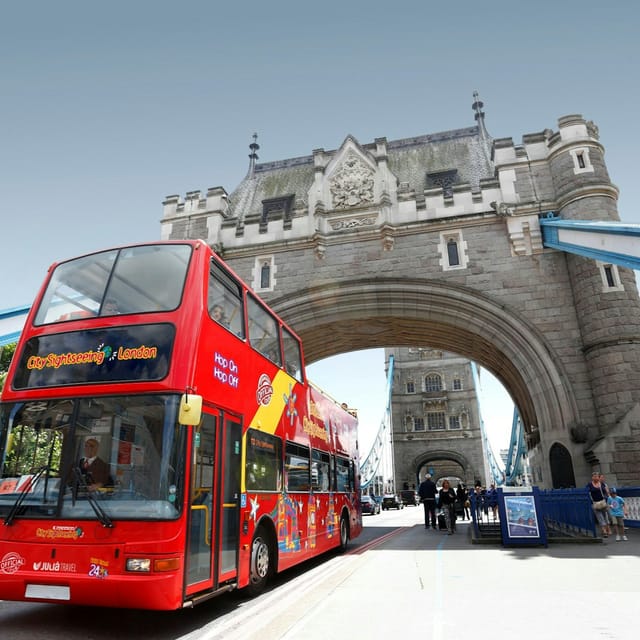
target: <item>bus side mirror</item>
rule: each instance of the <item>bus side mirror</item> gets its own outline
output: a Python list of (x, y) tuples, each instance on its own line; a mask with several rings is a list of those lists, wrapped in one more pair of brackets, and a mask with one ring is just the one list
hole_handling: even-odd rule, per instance
[(180, 403), (178, 420), (180, 424), (189, 425), (196, 425), (200, 423), (202, 414), (202, 395), (186, 394), (182, 396)]

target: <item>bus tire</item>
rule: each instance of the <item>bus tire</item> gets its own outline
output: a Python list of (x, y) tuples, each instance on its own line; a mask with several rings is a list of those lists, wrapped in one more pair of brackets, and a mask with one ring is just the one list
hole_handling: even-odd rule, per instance
[(340, 519), (339, 535), (340, 537), (340, 545), (339, 547), (340, 551), (345, 551), (347, 547), (350, 538), (349, 531), (349, 525), (347, 517), (343, 514)]
[(249, 583), (245, 589), (248, 595), (253, 596), (260, 594), (264, 589), (268, 579), (272, 571), (272, 564), (274, 560), (272, 550), (271, 539), (266, 529), (261, 526), (256, 531), (253, 537), (251, 548)]

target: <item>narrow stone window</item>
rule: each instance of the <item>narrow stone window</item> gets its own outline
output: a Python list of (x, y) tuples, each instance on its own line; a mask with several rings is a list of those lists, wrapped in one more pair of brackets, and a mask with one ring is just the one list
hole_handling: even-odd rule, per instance
[(260, 272), (260, 289), (266, 289), (270, 288), (271, 277), (271, 268), (269, 262), (264, 262), (261, 267)]
[(440, 234), (440, 241), (438, 245), (438, 252), (440, 255), (439, 263), (443, 271), (463, 269), (467, 267), (469, 261), (467, 244), (463, 238), (462, 231), (452, 231)]
[(462, 390), (462, 382), (460, 378), (454, 378), (453, 383), (453, 390), (460, 391), (458, 390)]
[(406, 386), (406, 392), (409, 393), (415, 393), (415, 385), (414, 381), (410, 380), (411, 381), (407, 381)]
[(449, 266), (459, 266), (460, 262), (459, 258), (458, 245), (456, 241), (452, 238), (450, 238), (447, 243), (447, 253)]
[(606, 281), (608, 286), (610, 287), (614, 287), (616, 283), (614, 278), (613, 271), (611, 265), (605, 265), (604, 270)]
[(574, 174), (578, 174), (590, 172), (595, 172), (590, 160), (589, 148), (574, 149), (570, 150), (573, 161), (573, 165)]
[(601, 276), (602, 286), (602, 292), (607, 293), (619, 291), (624, 291), (624, 287), (621, 281), (617, 265), (609, 263), (605, 263), (597, 261)]
[(425, 427), (423, 418), (415, 418), (414, 421), (414, 431), (424, 431)]
[(256, 257), (252, 271), (252, 288), (256, 291), (264, 292), (265, 291), (274, 291), (276, 284), (277, 267), (274, 260), (274, 256), (263, 256)]
[(456, 430), (461, 428), (460, 417), (456, 415), (453, 415), (449, 416), (449, 429), (452, 430)]

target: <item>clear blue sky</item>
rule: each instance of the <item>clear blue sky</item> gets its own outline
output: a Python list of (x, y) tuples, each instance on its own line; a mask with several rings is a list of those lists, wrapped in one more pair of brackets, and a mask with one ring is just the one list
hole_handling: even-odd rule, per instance
[(3, 242), (0, 309), (30, 303), (51, 262), (114, 245), (158, 238), (164, 196), (221, 185), (231, 192), (247, 171), (250, 136), (258, 132), (261, 162), (310, 154), (316, 148), (336, 149), (349, 133), (365, 144), (383, 136), (390, 140), (474, 125), (471, 94), (478, 89), (485, 106), (487, 128), (493, 137), (512, 137), (520, 143), (522, 135), (556, 127), (558, 117), (578, 112), (598, 124), (612, 181), (620, 187), (619, 211), (624, 222), (640, 222), (637, 164), (640, 49), (637, 35), (640, 13), (637, 3), (626, 1), (561, 0), (521, 3), (510, 0), (453, 2), (349, 0), (246, 2), (216, 2), (212, 0), (112, 0), (102, 3), (80, 0), (25, 0), (2, 3), (0, 14), (0, 217)]

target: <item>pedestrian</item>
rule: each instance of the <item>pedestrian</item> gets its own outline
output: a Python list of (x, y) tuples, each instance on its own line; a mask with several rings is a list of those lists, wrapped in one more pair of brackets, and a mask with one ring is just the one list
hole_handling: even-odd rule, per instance
[(477, 522), (482, 521), (482, 515), (484, 504), (484, 497), (482, 488), (480, 484), (476, 484), (469, 493), (473, 495), (475, 507), (475, 517)]
[(464, 484), (459, 483), (456, 490), (456, 494), (457, 502), (459, 503), (462, 514), (462, 520), (470, 519), (468, 493)]
[(626, 512), (625, 502), (623, 498), (617, 495), (617, 491), (615, 487), (612, 487), (609, 491), (609, 497), (607, 498), (607, 502), (614, 527), (616, 531), (616, 541), (627, 541), (627, 537), (625, 534), (624, 523), (624, 519)]
[(439, 494), (439, 506), (443, 509), (448, 535), (452, 535), (455, 530), (455, 510), (456, 494), (454, 489), (450, 485), (449, 480), (444, 479)]
[(492, 513), (494, 522), (497, 520), (498, 510), (498, 496), (495, 484), (491, 482), (490, 488), (486, 492), (487, 506), (491, 508)]
[[(599, 477), (601, 485), (604, 495), (608, 498), (609, 494), (609, 490), (607, 485), (605, 481), (605, 476), (601, 471)], [(611, 535), (611, 527), (614, 523), (611, 514), (610, 510), (607, 509), (606, 514), (607, 518), (608, 530), (608, 534)]]
[(436, 510), (436, 503), (437, 487), (431, 478), (431, 474), (427, 473), (419, 486), (418, 493), (423, 504), (425, 523), (425, 528), (429, 529), (430, 525), (435, 530), (437, 530)]
[(600, 526), (603, 539), (610, 535), (610, 529), (608, 519), (608, 512), (607, 495), (604, 488), (601, 483), (599, 472), (593, 472), (591, 482), (586, 485), (591, 498), (593, 511), (596, 519), (596, 523)]

